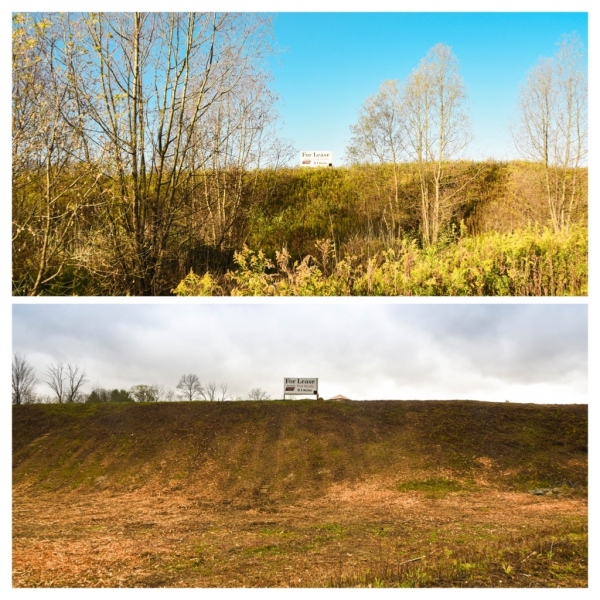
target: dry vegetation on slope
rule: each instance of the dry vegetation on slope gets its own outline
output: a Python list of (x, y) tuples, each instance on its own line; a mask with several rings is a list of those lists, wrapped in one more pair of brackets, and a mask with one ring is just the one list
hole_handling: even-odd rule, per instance
[(14, 586), (488, 586), (587, 586), (587, 406), (522, 405), (470, 402), (341, 402), (269, 402), (18, 406), (13, 409)]

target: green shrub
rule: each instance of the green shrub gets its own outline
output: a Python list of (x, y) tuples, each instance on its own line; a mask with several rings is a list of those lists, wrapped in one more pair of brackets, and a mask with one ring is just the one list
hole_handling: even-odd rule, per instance
[(312, 254), (293, 262), (286, 248), (276, 254), (276, 261), (269, 260), (262, 250), (254, 251), (246, 247), (235, 255), (236, 269), (227, 273), (220, 284), (208, 273), (201, 278), (191, 272), (173, 292), (179, 295), (196, 295), (219, 294), (272, 296), (401, 296), (550, 296), (587, 295), (587, 228), (576, 225), (568, 232), (556, 232), (531, 228), (508, 234), (491, 233), (470, 237), (462, 237), (454, 242), (446, 240), (435, 246), (420, 249), (415, 241), (407, 238), (397, 241), (394, 248), (380, 251), (370, 258), (345, 257), (329, 265), (327, 257), (336, 254), (332, 241), (318, 241), (317, 248), (321, 255), (321, 264)]

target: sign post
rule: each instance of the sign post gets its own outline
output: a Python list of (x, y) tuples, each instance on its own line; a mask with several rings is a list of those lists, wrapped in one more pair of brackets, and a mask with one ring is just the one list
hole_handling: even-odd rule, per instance
[(333, 167), (333, 155), (332, 151), (300, 151), (300, 167)]
[(284, 391), (283, 398), (285, 401), (286, 395), (315, 395), (318, 399), (318, 378), (284, 378)]

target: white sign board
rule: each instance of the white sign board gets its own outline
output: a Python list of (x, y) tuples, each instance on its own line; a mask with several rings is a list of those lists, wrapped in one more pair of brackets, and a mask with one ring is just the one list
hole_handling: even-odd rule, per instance
[(305, 167), (326, 167), (333, 166), (333, 153), (330, 151), (300, 151), (300, 166)]
[(284, 378), (284, 395), (318, 395), (318, 378)]

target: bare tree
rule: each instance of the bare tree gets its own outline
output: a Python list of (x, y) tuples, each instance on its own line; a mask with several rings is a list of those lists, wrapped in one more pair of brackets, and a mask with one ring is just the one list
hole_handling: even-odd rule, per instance
[(456, 58), (449, 47), (440, 43), (433, 47), (409, 77), (403, 93), (404, 127), (404, 147), (415, 164), (420, 185), (421, 197), (421, 223), (423, 243), (427, 245), (438, 241), (443, 208), (442, 201), (449, 202), (450, 196), (442, 197), (446, 163), (465, 148), (470, 139), (470, 129), (465, 107), (466, 97)]
[(167, 293), (186, 271), (200, 259), (200, 252), (227, 257), (246, 233), (244, 224), (257, 184), (257, 168), (266, 164), (275, 166), (290, 159), (290, 148), (277, 136), (275, 102), (263, 60), (272, 52), (270, 17), (257, 13), (93, 13), (15, 14), (13, 21), (13, 287), (16, 294), (77, 293), (147, 295)]
[(223, 382), (219, 384), (220, 395), (219, 399), (220, 401), (224, 401), (229, 400), (233, 398), (231, 394), (228, 393), (228, 384)]
[(53, 391), (58, 403), (71, 403), (79, 401), (80, 391), (82, 387), (87, 381), (85, 378), (85, 370), (80, 369), (78, 366), (70, 364), (65, 365), (59, 361), (56, 365), (52, 364), (48, 367), (46, 374), (48, 378), (46, 382)]
[(58, 403), (64, 403), (66, 396), (66, 374), (64, 364), (59, 361), (56, 365), (52, 364), (48, 367), (46, 374), (47, 378), (46, 382), (54, 393)]
[(35, 396), (35, 388), (37, 381), (34, 367), (28, 361), (26, 357), (16, 353), (13, 358), (12, 367), (12, 400), (13, 404), (24, 404), (32, 402)]
[(248, 399), (256, 401), (260, 400), (268, 400), (271, 398), (270, 397), (265, 391), (260, 388), (254, 388), (249, 392)]
[[(231, 92), (219, 102), (212, 105), (204, 119), (207, 126), (198, 133), (199, 149), (197, 159), (204, 167), (201, 171), (202, 200), (207, 209), (205, 226), (208, 240), (214, 248), (231, 247), (234, 240), (234, 226), (247, 206), (258, 168), (269, 162), (276, 162), (282, 149), (272, 131), (276, 116), (273, 107), (273, 97), (269, 92), (264, 78), (255, 76)], [(255, 174), (248, 173), (248, 168), (255, 169)]]
[(72, 365), (67, 363), (65, 398), (65, 402), (70, 403), (77, 402), (79, 398), (81, 387), (88, 381), (84, 378), (86, 374), (84, 369), (80, 369), (77, 365)]
[(203, 396), (204, 389), (197, 375), (193, 374), (186, 374), (181, 377), (176, 389), (180, 390), (180, 395), (186, 400), (193, 401), (193, 400)]
[[(82, 132), (89, 144), (111, 156), (102, 185), (109, 201), (106, 206), (109, 252), (116, 268), (135, 284), (131, 292), (142, 295), (164, 292), (163, 269), (181, 244), (173, 244), (174, 236), (183, 239), (181, 228), (188, 224), (203, 226), (207, 215), (197, 201), (198, 191), (203, 184), (203, 169), (211, 169), (215, 153), (226, 153), (233, 140), (230, 129), (214, 128), (210, 121), (225, 115), (229, 124), (236, 118), (229, 113), (230, 106), (239, 106), (230, 96), (252, 88), (252, 82), (261, 80), (258, 64), (268, 50), (269, 19), (257, 13), (96, 13), (73, 17), (70, 26), (77, 34), (82, 51), (69, 54), (67, 69), (72, 79), (71, 88), (89, 122)], [(256, 130), (248, 122), (241, 130), (246, 137)], [(218, 141), (207, 146), (202, 131)]]
[(202, 397), (206, 400), (210, 401), (214, 401), (218, 399), (217, 396), (217, 384), (211, 380), (204, 388), (202, 393)]
[(16, 293), (34, 295), (46, 292), (61, 276), (71, 261), (74, 252), (83, 211), (90, 202), (90, 194), (97, 188), (92, 171), (97, 169), (91, 156), (83, 150), (80, 133), (71, 126), (80, 118), (73, 95), (69, 92), (68, 77), (62, 58), (67, 50), (76, 46), (64, 38), (59, 22), (63, 18), (56, 16), (54, 22), (42, 16), (16, 14), (13, 19), (13, 254), (15, 276), (13, 284)]
[(391, 164), (393, 173), (393, 205), (390, 198), (390, 213), (392, 221), (392, 230), (395, 236), (397, 225), (395, 216), (400, 209), (399, 202), (399, 169), (403, 150), (402, 146), (403, 116), (401, 97), (396, 80), (386, 80), (381, 85), (377, 94), (369, 97), (361, 109), (357, 123), (350, 127), (352, 138), (346, 151), (348, 159), (354, 163), (376, 162), (382, 164)]
[(543, 171), (543, 183), (551, 221), (555, 231), (569, 228), (577, 198), (581, 179), (584, 175), (579, 168), (584, 164), (587, 156), (587, 81), (582, 43), (577, 34), (563, 36), (558, 44), (558, 51), (553, 58), (542, 58), (530, 72), (520, 91), (518, 109), (518, 125), (513, 131), (513, 139), (518, 150), (525, 158), (541, 163)]
[(401, 120), (402, 114), (401, 98), (396, 80), (386, 80), (381, 85), (376, 95), (369, 96), (360, 110), (357, 123), (349, 127), (353, 136), (347, 149), (348, 158), (353, 162), (399, 163), (402, 152), (401, 138), (402, 126)]

